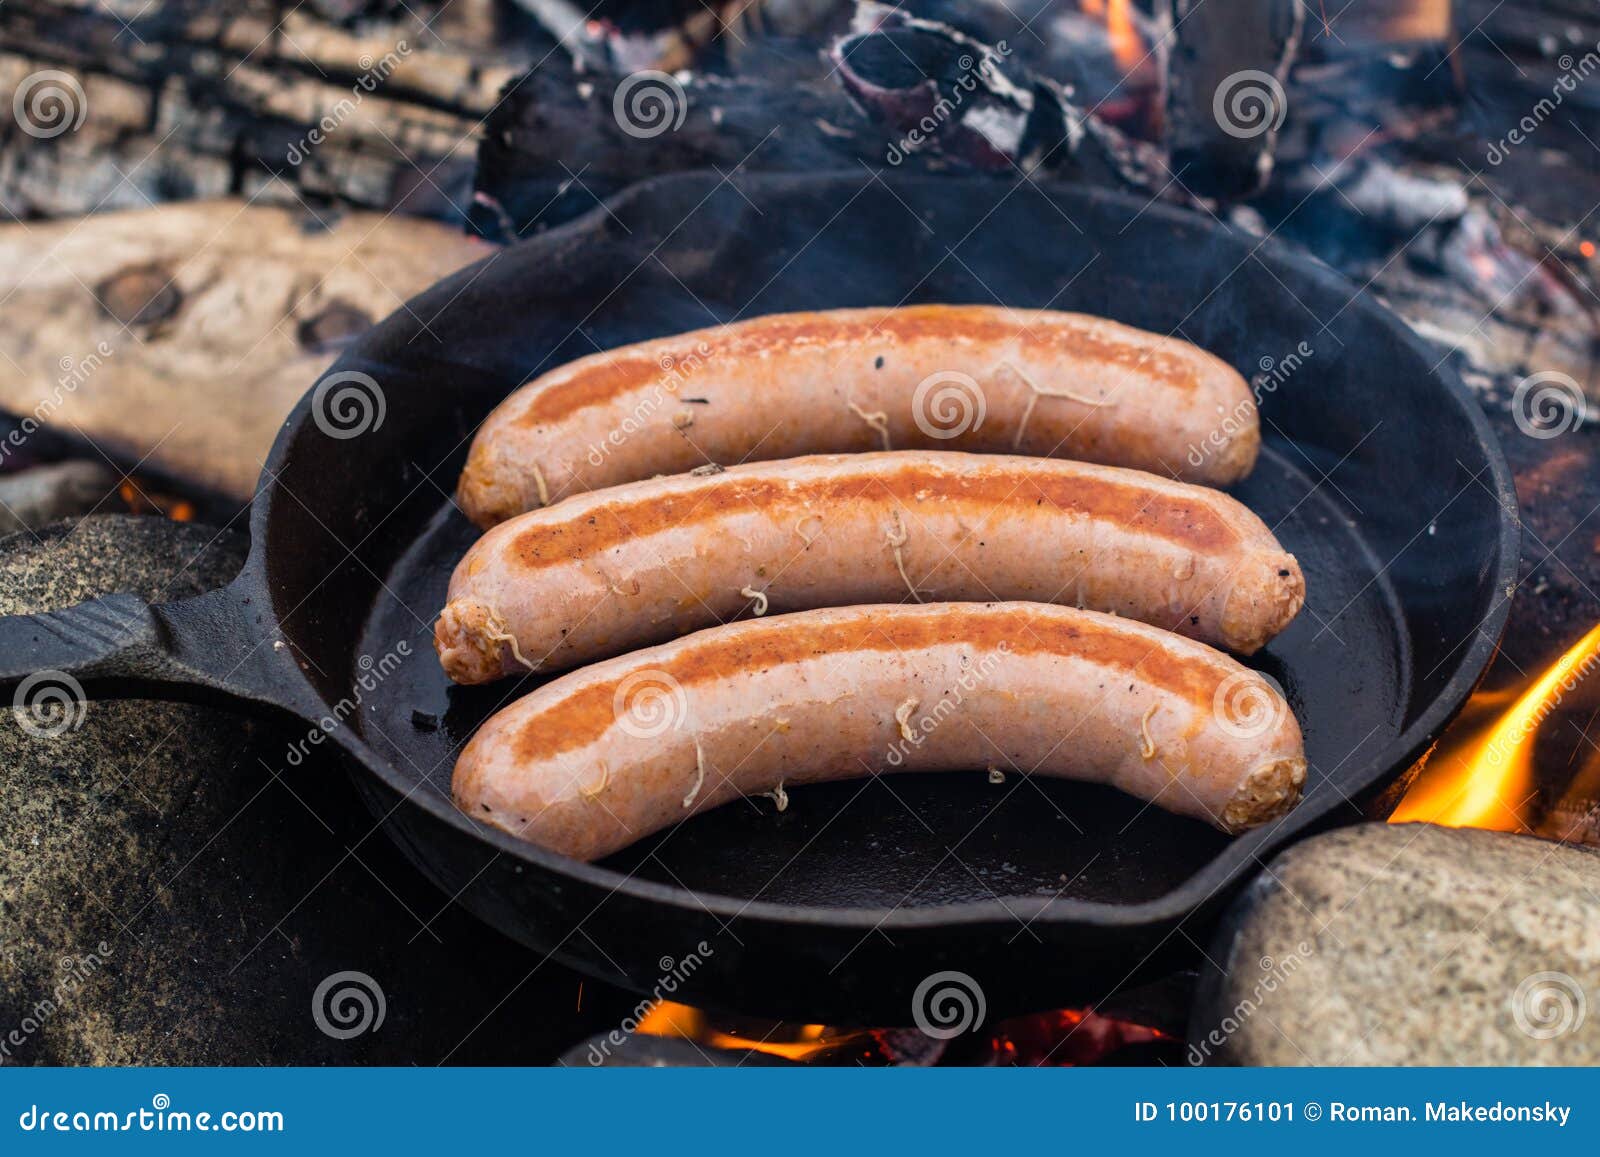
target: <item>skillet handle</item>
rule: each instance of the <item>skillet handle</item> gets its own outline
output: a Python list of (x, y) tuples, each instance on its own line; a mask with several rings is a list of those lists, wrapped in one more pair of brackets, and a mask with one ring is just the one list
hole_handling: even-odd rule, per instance
[(20, 722), (31, 714), (37, 721), (87, 699), (149, 698), (280, 709), (299, 715), (317, 698), (283, 643), (260, 638), (246, 626), (246, 607), (231, 586), (189, 599), (153, 606), (130, 594), (114, 594), (52, 612), (0, 617), (0, 706), (8, 698)]

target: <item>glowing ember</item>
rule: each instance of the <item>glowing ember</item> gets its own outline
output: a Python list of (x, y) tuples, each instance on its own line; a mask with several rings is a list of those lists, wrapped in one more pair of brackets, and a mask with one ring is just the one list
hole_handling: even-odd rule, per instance
[(1175, 1040), (1158, 1030), (1104, 1016), (1092, 1010), (1063, 1009), (1006, 1019), (981, 1032), (946, 1042), (932, 1039), (914, 1029), (845, 1029), (819, 1024), (797, 1024), (711, 1014), (684, 1004), (661, 1002), (650, 1008), (635, 1030), (644, 1035), (688, 1040), (708, 1050), (755, 1051), (797, 1062), (830, 1065), (858, 1064), (872, 1066), (947, 1063), (970, 1065), (1070, 1066), (1103, 1063), (1108, 1059)]
[(170, 498), (165, 496), (153, 496), (130, 477), (125, 477), (118, 486), (117, 492), (129, 512), (136, 514), (149, 514), (162, 515), (175, 521), (186, 522), (194, 519), (195, 509), (192, 503), (185, 499)]
[(1536, 794), (1533, 776), (1533, 745), (1541, 725), (1600, 663), (1600, 629), (1597, 625), (1564, 654), (1489, 727), (1461, 740), (1446, 739), (1430, 758), (1419, 777), (1389, 820), (1395, 823), (1421, 821), (1456, 827), (1475, 827), (1524, 832), (1532, 827), (1525, 809)]

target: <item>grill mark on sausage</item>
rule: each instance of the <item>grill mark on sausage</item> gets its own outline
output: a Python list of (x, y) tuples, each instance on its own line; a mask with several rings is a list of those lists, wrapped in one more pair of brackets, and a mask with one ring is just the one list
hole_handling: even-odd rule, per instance
[(1212, 357), (1197, 348), (1173, 349), (1171, 340), (1086, 315), (1004, 310), (992, 307), (926, 305), (874, 310), (853, 310), (782, 314), (679, 335), (670, 349), (649, 341), (649, 353), (625, 348), (588, 358), (553, 372), (558, 376), (532, 393), (514, 423), (532, 428), (558, 421), (577, 411), (654, 384), (663, 387), (671, 372), (661, 367), (711, 364), (718, 359), (770, 355), (776, 350), (810, 346), (855, 349), (863, 366), (887, 359), (894, 347), (929, 339), (951, 347), (982, 343), (1014, 343), (1017, 351), (1067, 356), (1120, 371), (1144, 373), (1165, 387), (1192, 392)]
[[(790, 617), (747, 621), (682, 641), (678, 653), (667, 659), (652, 657), (651, 671), (664, 673), (686, 689), (699, 684), (749, 679), (753, 673), (848, 651), (914, 651), (944, 645), (963, 646), (983, 655), (1004, 650), (1010, 654), (1071, 654), (1106, 668), (1109, 677), (1133, 677), (1191, 702), (1210, 702), (1226, 659), (1218, 654), (1214, 662), (1191, 650), (1174, 654), (1173, 644), (1152, 637), (1147, 629), (1061, 608), (967, 605), (936, 608), (917, 614), (874, 615), (866, 608), (859, 617), (798, 625)], [(616, 676), (576, 687), (560, 702), (523, 724), (512, 741), (517, 757), (531, 762), (583, 747), (600, 738), (616, 721), (616, 693), (632, 669), (626, 667)]]
[(1046, 503), (1065, 514), (1103, 520), (1129, 532), (1159, 538), (1198, 552), (1226, 551), (1242, 543), (1245, 535), (1219, 512), (1194, 499), (1040, 462), (1023, 472), (987, 466), (977, 470), (949, 469), (930, 463), (913, 463), (897, 467), (804, 478), (728, 473), (706, 477), (701, 485), (625, 499), (609, 497), (603, 503), (574, 510), (571, 517), (550, 523), (548, 513), (516, 535), (509, 547), (516, 564), (532, 572), (592, 555), (637, 538), (710, 524), (731, 513), (757, 513), (786, 525), (802, 515), (843, 508), (862, 499), (892, 499), (910, 511), (948, 512), (975, 522), (1009, 505), (1022, 514)]

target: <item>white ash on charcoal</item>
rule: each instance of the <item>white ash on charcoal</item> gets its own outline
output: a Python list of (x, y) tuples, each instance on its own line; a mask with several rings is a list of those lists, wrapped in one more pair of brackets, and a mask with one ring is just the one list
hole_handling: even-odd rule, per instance
[(566, 221), (628, 185), (661, 174), (708, 168), (762, 172), (808, 172), (861, 166), (927, 173), (983, 171), (1014, 179), (1084, 181), (1153, 197), (1181, 198), (1156, 149), (1081, 111), (1058, 83), (1017, 67), (998, 47), (980, 43), (947, 26), (914, 19), (878, 5), (861, 5), (857, 29), (830, 49), (832, 63), (815, 81), (774, 86), (762, 79), (699, 73), (622, 76), (552, 57), (513, 83), (488, 119), (479, 158), (474, 222), (487, 236), (513, 237)]
[[(1513, 205), (1486, 178), (1454, 165), (1416, 159), (1406, 145), (1353, 157), (1292, 166), (1252, 208), (1273, 235), (1299, 244), (1384, 298), (1419, 334), (1461, 360), (1472, 381), (1493, 386), (1490, 397), (1510, 394), (1518, 379), (1539, 371), (1568, 375), (1599, 400), (1600, 306), (1580, 237), (1572, 225), (1544, 220), (1528, 208)], [(1576, 221), (1584, 216), (1582, 191), (1567, 205), (1546, 205)]]
[(1357, 165), (1354, 177), (1346, 181), (1335, 180), (1336, 191), (1350, 207), (1380, 228), (1410, 234), (1434, 224), (1448, 225), (1461, 219), (1469, 207), (1469, 198), (1463, 185), (1452, 179), (1431, 177), (1403, 172), (1381, 159), (1376, 158), (1363, 165)]
[(1064, 120), (1058, 125), (1035, 125), (1036, 96), (1029, 86), (1013, 82), (1004, 70), (1006, 45), (986, 46), (947, 27), (912, 19), (874, 5), (863, 5), (858, 13), (855, 31), (834, 44), (829, 55), (846, 91), (871, 120), (885, 124), (901, 138), (889, 145), (888, 162), (897, 165), (904, 155), (928, 148), (976, 169), (1003, 172), (1012, 167), (1030, 172), (1048, 161), (1050, 151), (1082, 138), (1082, 123)]
[[(628, 74), (641, 70), (682, 71), (761, 80), (774, 85), (823, 79), (818, 49), (848, 32), (858, 6), (855, 0), (606, 0), (592, 6), (568, 0), (517, 0), (578, 64), (592, 70)], [(1165, 21), (1131, 6), (1119, 7), (1115, 20), (1056, 0), (904, 0), (891, 6), (903, 15), (941, 24), (988, 46), (1003, 42), (1020, 67), (1060, 82), (1071, 96), (1104, 120), (1149, 140), (1158, 131), (1164, 51), (1160, 34)]]
[(1035, 173), (1145, 192), (1164, 199), (1183, 200), (1182, 191), (1173, 187), (1160, 151), (1127, 135), (1074, 103), (1066, 85), (1012, 62), (1010, 41), (989, 45), (938, 22), (913, 18), (900, 10), (869, 1), (858, 6), (851, 34), (835, 43), (828, 53), (843, 88), (868, 117), (898, 135), (885, 155), (891, 164), (926, 150), (974, 169), (1012, 175)]
[(1167, 66), (1170, 20), (1159, 4), (1153, 14), (1130, 4), (1117, 4), (1114, 9), (1103, 2), (1063, 3), (1055, 0), (906, 0), (894, 6), (909, 16), (945, 24), (989, 46), (1005, 43), (1008, 57), (1029, 72), (1055, 80), (1082, 109), (1140, 139), (1156, 141), (1162, 130), (1161, 90)]

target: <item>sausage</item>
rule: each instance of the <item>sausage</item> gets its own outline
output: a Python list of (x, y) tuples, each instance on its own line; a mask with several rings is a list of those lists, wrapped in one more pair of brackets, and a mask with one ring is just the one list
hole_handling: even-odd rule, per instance
[(457, 805), (472, 817), (546, 849), (584, 860), (599, 858), (678, 821), (742, 796), (769, 793), (783, 807), (789, 786), (888, 772), (998, 769), (1108, 784), (1169, 810), (1235, 833), (1276, 818), (1296, 804), (1307, 768), (1300, 731), (1282, 696), (1266, 679), (1206, 645), (1115, 616), (1038, 603), (941, 604), (833, 608), (733, 623), (579, 670), (539, 688), (489, 719), (465, 747), (453, 771), (452, 792)]
[(930, 451), (898, 451), (754, 463), (707, 476), (678, 475), (581, 495), (498, 525), (472, 547), (455, 570), (434, 642), (449, 677), (475, 684), (527, 669), (558, 670), (669, 639), (747, 614), (896, 601), (1033, 601), (1065, 603), (1124, 615), (1246, 654), (1258, 649), (1298, 614), (1305, 592), (1300, 568), (1255, 514), (1222, 492), (1163, 479), (1143, 472), (1057, 460)]
[(835, 452), (916, 448), (1027, 454), (1133, 467), (1210, 485), (1230, 485), (1251, 471), (1261, 442), (1255, 402), (1244, 379), (1222, 360), (1188, 343), (1086, 315), (994, 307), (929, 305), (773, 315), (597, 353), (552, 370), (519, 388), (490, 415), (474, 439), (458, 489), (458, 503), (470, 519), (485, 528), (568, 495), (704, 466)]

